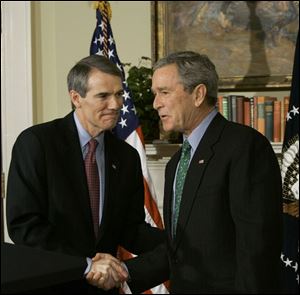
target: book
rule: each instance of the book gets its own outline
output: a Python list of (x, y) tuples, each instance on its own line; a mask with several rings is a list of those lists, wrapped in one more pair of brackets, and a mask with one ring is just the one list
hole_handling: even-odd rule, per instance
[(217, 105), (219, 113), (223, 114), (223, 103), (222, 102), (223, 96), (219, 95), (217, 101)]
[(274, 119), (273, 124), (274, 122), (273, 131), (274, 129), (273, 137), (273, 141), (276, 142), (280, 142), (282, 141), (281, 136), (281, 121), (282, 123), (281, 116), (281, 101), (279, 100), (275, 101), (274, 102)]
[(236, 122), (242, 124), (244, 124), (244, 96), (237, 96), (236, 99)]
[(228, 115), (228, 98), (227, 96), (223, 96), (222, 103), (223, 116), (228, 120), (229, 120)]
[(289, 107), (289, 101), (290, 97), (288, 96), (284, 96), (283, 101), (283, 105), (284, 103), (283, 108), (283, 130), (285, 130), (285, 127), (287, 116), (288, 111)]
[(232, 101), (231, 96), (230, 94), (227, 98), (227, 108), (228, 120), (231, 121), (232, 119)]
[(259, 97), (255, 96), (253, 98), (253, 123), (254, 125), (252, 126), (256, 129), (258, 128), (257, 125), (258, 125), (258, 121), (257, 117), (258, 119), (257, 103), (258, 98)]
[(244, 125), (250, 126), (251, 128), (251, 119), (250, 102), (250, 98), (246, 97), (245, 98), (243, 103), (244, 109)]
[(269, 141), (273, 141), (274, 122), (274, 114), (273, 110), (274, 106), (274, 101), (272, 100), (268, 100), (265, 98), (264, 106), (265, 108), (265, 135), (268, 139)]
[(236, 122), (237, 122), (237, 108), (236, 95), (232, 95), (230, 96), (231, 102), (231, 121)]
[(257, 99), (257, 130), (264, 135), (265, 135), (265, 105), (264, 107), (265, 101), (265, 97), (263, 96), (258, 96)]

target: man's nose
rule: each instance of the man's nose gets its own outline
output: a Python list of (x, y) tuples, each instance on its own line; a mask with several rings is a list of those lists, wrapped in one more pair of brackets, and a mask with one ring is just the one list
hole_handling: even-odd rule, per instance
[(110, 99), (109, 106), (112, 110), (113, 109), (119, 110), (122, 106), (123, 102), (123, 98), (119, 96), (115, 96), (115, 95)]
[(153, 108), (156, 110), (158, 110), (161, 106), (161, 100), (159, 96), (159, 94), (156, 94), (154, 98), (153, 104)]

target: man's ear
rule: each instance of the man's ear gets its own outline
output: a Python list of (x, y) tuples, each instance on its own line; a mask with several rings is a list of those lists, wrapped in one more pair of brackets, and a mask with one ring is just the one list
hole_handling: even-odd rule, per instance
[(74, 90), (71, 90), (69, 93), (71, 100), (72, 104), (76, 107), (74, 108), (79, 108), (81, 107), (81, 103), (80, 101), (81, 97), (79, 93)]
[(206, 96), (207, 90), (205, 85), (204, 84), (200, 84), (196, 86), (194, 90), (195, 96), (195, 106), (198, 107), (202, 104)]

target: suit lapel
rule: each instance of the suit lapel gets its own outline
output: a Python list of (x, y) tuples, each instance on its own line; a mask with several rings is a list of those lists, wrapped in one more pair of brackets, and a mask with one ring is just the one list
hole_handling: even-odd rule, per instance
[(172, 234), (172, 214), (173, 192), (173, 186), (176, 170), (176, 168), (178, 164), (179, 158), (180, 160), (181, 148), (180, 150), (176, 152), (176, 153), (169, 162), (167, 166), (167, 170), (165, 174), (166, 179), (165, 179), (164, 200), (164, 224), (170, 240), (172, 239), (171, 232)]
[(193, 204), (196, 197), (198, 188), (200, 185), (206, 168), (213, 154), (212, 150), (209, 146), (205, 146), (199, 145), (194, 155), (187, 173), (182, 196), (179, 215), (178, 220), (177, 228), (176, 237), (175, 241), (177, 246), (181, 238), (187, 223), (190, 216), (190, 212), (193, 207)]
[(195, 199), (197, 195), (197, 191), (201, 183), (207, 166), (214, 155), (213, 146), (218, 140), (225, 125), (226, 121), (222, 116), (218, 113), (209, 126), (204, 135), (198, 146), (192, 159), (186, 176), (180, 208), (178, 220), (176, 236), (175, 241), (175, 251), (178, 246), (181, 239), (184, 231), (189, 219), (191, 210), (192, 210)]
[(114, 205), (115, 199), (118, 195), (118, 190), (119, 166), (118, 151), (113, 136), (110, 132), (106, 132), (104, 137), (105, 151), (105, 188), (103, 210), (103, 214), (102, 218), (98, 238), (98, 242), (103, 235), (105, 228), (108, 223), (109, 216), (111, 213), (111, 209), (115, 207)]

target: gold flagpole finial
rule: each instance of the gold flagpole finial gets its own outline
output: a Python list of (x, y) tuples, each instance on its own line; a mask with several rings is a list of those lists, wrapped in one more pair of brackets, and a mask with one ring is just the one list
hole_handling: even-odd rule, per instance
[(106, 12), (108, 20), (110, 21), (112, 16), (112, 13), (109, 1), (93, 1), (93, 8), (96, 10), (101, 10), (99, 11), (103, 14), (105, 14), (105, 12)]

